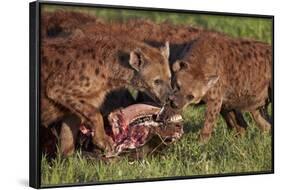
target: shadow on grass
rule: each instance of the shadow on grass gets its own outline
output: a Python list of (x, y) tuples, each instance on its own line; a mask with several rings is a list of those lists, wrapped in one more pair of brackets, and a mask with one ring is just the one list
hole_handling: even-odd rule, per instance
[(197, 124), (199, 123), (185, 122), (184, 125), (184, 133), (196, 133), (200, 131), (203, 126), (203, 124), (201, 123)]

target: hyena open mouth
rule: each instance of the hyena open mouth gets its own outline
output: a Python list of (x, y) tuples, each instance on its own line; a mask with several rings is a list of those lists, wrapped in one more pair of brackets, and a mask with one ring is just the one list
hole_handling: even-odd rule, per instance
[(158, 135), (158, 137), (162, 139), (164, 143), (169, 143), (173, 142), (181, 137), (183, 133), (182, 117), (176, 113), (172, 115), (164, 121), (160, 121), (157, 119), (162, 110), (161, 108), (146, 104), (135, 104), (125, 108), (114, 111), (109, 114), (108, 119), (111, 126), (111, 134), (110, 134), (114, 141), (115, 145), (114, 155), (118, 155), (123, 151), (127, 149), (134, 149), (142, 146), (150, 140), (153, 136)]

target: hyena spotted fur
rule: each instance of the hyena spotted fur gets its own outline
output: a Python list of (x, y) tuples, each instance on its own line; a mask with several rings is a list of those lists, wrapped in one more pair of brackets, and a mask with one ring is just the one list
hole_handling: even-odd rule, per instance
[[(82, 122), (86, 124), (93, 132), (92, 142), (107, 152), (112, 150), (112, 139), (104, 132), (104, 124), (100, 109), (104, 101), (106, 95), (112, 91), (131, 86), (139, 90), (145, 91), (156, 101), (163, 101), (167, 99), (167, 95), (171, 93), (171, 88), (170, 83), (171, 79), (171, 75), (168, 63), (169, 51), (169, 44), (159, 49), (151, 47), (145, 44), (129, 39), (103, 35), (92, 38), (78, 38), (69, 40), (65, 39), (60, 39), (42, 42), (41, 55), (41, 111), (41, 120), (43, 125), (48, 126), (49, 124), (70, 112), (80, 117)], [(74, 143), (68, 143), (70, 147), (63, 149), (66, 151), (73, 150)], [(71, 128), (73, 136), (77, 135), (78, 130), (78, 126), (75, 131)], [(73, 138), (75, 143), (75, 137), (71, 137)]]
[[(125, 36), (135, 40), (142, 41), (150, 45), (158, 47), (165, 43), (165, 41), (170, 41), (170, 54), (169, 61), (170, 65), (185, 55), (194, 40), (198, 38), (201, 34), (208, 33), (216, 33), (204, 29), (181, 25), (174, 25), (168, 22), (157, 24), (147, 20), (132, 20), (122, 23), (115, 22), (113, 23), (106, 23), (99, 20), (95, 17), (75, 12), (58, 11), (53, 13), (46, 13), (43, 25), (44, 30), (43, 34), (53, 34), (51, 35), (45, 35), (45, 37), (54, 37), (54, 32), (58, 37), (73, 36), (84, 34), (88, 36), (95, 36), (96, 34), (105, 33), (111, 35)], [(222, 109), (221, 113), (227, 124), (230, 128), (237, 128), (237, 126), (247, 127), (247, 124), (244, 119), (241, 112), (237, 110), (226, 110)], [(138, 95), (137, 101), (151, 101), (151, 98), (140, 92)], [(129, 93), (124, 92), (127, 96)], [(119, 95), (123, 97), (123, 94)]]
[[(271, 45), (264, 43), (255, 41), (240, 39), (236, 39), (228, 37), (223, 37), (217, 34), (211, 35), (203, 35), (194, 42), (189, 52), (181, 59), (176, 62), (173, 66), (173, 70), (175, 74), (173, 81), (173, 86), (175, 90), (174, 95), (170, 97), (171, 101), (171, 106), (175, 108), (182, 108), (190, 104), (200, 102), (202, 99), (207, 105), (206, 109), (204, 126), (201, 131), (200, 137), (203, 142), (209, 139), (218, 115), (221, 109), (228, 110), (249, 111), (259, 127), (263, 131), (270, 131), (270, 125), (261, 115), (259, 109), (266, 105), (270, 96), (269, 91), (272, 87), (272, 49)], [(225, 116), (229, 117), (232, 123), (232, 112), (228, 112)], [(241, 126), (237, 125), (238, 130), (241, 130)]]

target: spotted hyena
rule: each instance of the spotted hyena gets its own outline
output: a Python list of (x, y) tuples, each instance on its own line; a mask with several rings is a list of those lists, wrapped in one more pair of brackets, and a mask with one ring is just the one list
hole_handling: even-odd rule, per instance
[[(54, 121), (63, 116), (68, 112), (73, 113), (81, 118), (81, 122), (86, 123), (92, 132), (92, 142), (106, 151), (112, 150), (112, 139), (105, 134), (103, 121), (100, 109), (104, 101), (106, 95), (112, 91), (131, 86), (139, 90), (145, 91), (156, 101), (162, 102), (167, 99), (167, 95), (171, 93), (171, 87), (170, 85), (171, 75), (168, 63), (169, 51), (169, 44), (159, 49), (151, 47), (145, 44), (129, 39), (103, 35), (92, 38), (85, 37), (68, 40), (66, 39), (57, 39), (60, 41), (43, 41), (41, 51), (41, 111), (41, 120), (43, 125), (47, 126)], [(77, 132), (70, 131), (75, 135)]]
[[(76, 29), (83, 31), (83, 33), (93, 35), (100, 32), (117, 35), (121, 36), (125, 34), (129, 38), (137, 40), (142, 41), (156, 47), (161, 46), (167, 39), (170, 43), (170, 56), (169, 60), (170, 66), (177, 60), (183, 58), (190, 48), (192, 43), (203, 34), (208, 33), (214, 33), (201, 28), (197, 28), (189, 26), (181, 25), (174, 25), (168, 22), (157, 24), (147, 20), (137, 19), (139, 20), (132, 19), (127, 22), (123, 23), (112, 23), (110, 24), (101, 22), (88, 24), (82, 26)], [(244, 130), (247, 126), (247, 124), (243, 117), (242, 113), (238, 110), (227, 110), (222, 108), (221, 113), (227, 124), (231, 128), (238, 128)], [(152, 100), (148, 96), (139, 91), (137, 101), (143, 101), (147, 102)]]
[(50, 12), (46, 11), (42, 12), (41, 23), (41, 38), (57, 38), (59, 37), (64, 38), (66, 37), (74, 34), (76, 29), (80, 28), (82, 26), (93, 25), (97, 25), (102, 22), (96, 18), (96, 17), (85, 14), (79, 12), (71, 11), (64, 11), (60, 10), (58, 11)]
[[(109, 24), (100, 20), (93, 16), (83, 14), (83, 13), (64, 11), (47, 12), (43, 15), (44, 19), (43, 26), (42, 25), (44, 37), (54, 38), (55, 37), (68, 37), (80, 35), (81, 33), (87, 36), (95, 36), (96, 34), (103, 33), (112, 34), (120, 36), (125, 35), (132, 39), (142, 41), (150, 45), (158, 47), (163, 45), (167, 39), (170, 43), (170, 54), (169, 61), (170, 65), (177, 60), (182, 58), (188, 51), (194, 40), (198, 38), (201, 34), (214, 33), (204, 29), (181, 25), (173, 25), (172, 23), (166, 22), (157, 24), (148, 20), (138, 19), (139, 20), (133, 19), (123, 23), (114, 22)], [(227, 124), (231, 128), (239, 128), (243, 129), (247, 127), (247, 125), (240, 111), (236, 110), (228, 110), (222, 109), (221, 113)], [(150, 97), (139, 91), (137, 101), (151, 101)], [(124, 91), (125, 94), (116, 94), (117, 100), (119, 96), (126, 96), (130, 93)]]
[[(170, 97), (171, 101), (171, 106), (175, 108), (182, 108), (190, 104), (199, 102), (202, 100), (206, 102), (206, 109), (204, 126), (201, 131), (200, 138), (204, 141), (210, 138), (214, 124), (221, 109), (228, 110), (249, 111), (262, 131), (269, 131), (270, 125), (260, 114), (259, 109), (265, 105), (269, 97), (268, 89), (271, 89), (272, 73), (272, 57), (271, 46), (265, 43), (248, 40), (239, 39), (235, 39), (215, 34), (213, 35), (203, 35), (195, 41), (190, 50), (183, 58), (177, 61), (173, 66), (173, 70), (175, 73), (175, 77), (173, 80), (173, 86), (175, 90), (174, 95)], [(227, 115), (231, 118), (233, 116)], [(226, 113), (231, 114), (232, 112)]]

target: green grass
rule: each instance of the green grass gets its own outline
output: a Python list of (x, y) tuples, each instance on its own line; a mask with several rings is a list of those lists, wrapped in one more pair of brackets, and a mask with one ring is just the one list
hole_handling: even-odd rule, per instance
[(204, 107), (197, 108), (189, 107), (183, 114), (185, 121), (184, 127), (187, 132), (179, 141), (167, 147), (159, 153), (142, 158), (144, 159), (133, 160), (127, 155), (118, 158), (108, 162), (96, 159), (91, 159), (82, 156), (81, 152), (77, 151), (75, 155), (67, 158), (58, 157), (52, 161), (48, 161), (45, 156), (42, 160), (42, 184), (45, 186), (57, 184), (92, 182), (102, 182), (118, 180), (127, 180), (176, 176), (187, 176), (207, 174), (222, 174), (240, 172), (247, 172), (270, 171), (272, 166), (271, 149), (271, 135), (267, 134), (262, 134), (252, 121), (251, 117), (246, 117), (249, 123), (249, 127), (244, 137), (236, 137), (234, 133), (228, 130), (222, 118), (219, 118), (213, 135), (209, 143), (204, 145), (200, 145), (197, 139), (198, 131), (203, 124), (204, 114)]
[[(44, 155), (41, 163), (42, 183), (43, 186), (58, 184), (108, 181), (138, 179), (178, 176), (185, 176), (211, 174), (219, 174), (241, 172), (270, 171), (272, 164), (271, 134), (261, 134), (255, 125), (250, 115), (246, 113), (245, 117), (249, 125), (247, 132), (243, 137), (237, 138), (234, 133), (228, 130), (224, 121), (219, 117), (212, 137), (209, 143), (205, 145), (200, 145), (197, 140), (198, 132), (203, 125), (204, 115), (204, 106), (200, 107), (188, 107), (183, 113), (185, 123), (184, 126), (186, 132), (183, 137), (176, 143), (165, 148), (162, 152), (148, 156), (138, 160), (133, 160), (128, 156), (124, 156), (110, 162), (106, 162), (98, 159), (88, 159), (78, 151), (73, 156), (66, 158), (59, 156), (56, 159), (48, 161)], [(60, 9), (70, 9), (94, 14), (106, 20), (119, 20), (123, 21), (133, 17), (150, 19), (156, 22), (161, 22), (168, 20), (176, 24), (186, 24), (221, 31), (233, 36), (250, 38), (266, 42), (271, 43), (271, 20), (267, 19), (243, 18), (200, 15), (160, 13), (154, 13), (142, 11), (121, 11), (117, 12), (113, 9), (108, 11), (97, 9), (94, 10), (87, 8), (60, 7)], [(49, 11), (55, 10), (59, 7), (49, 6), (43, 8)]]

